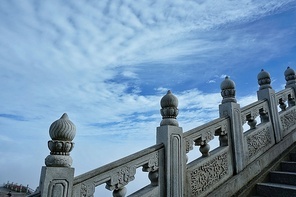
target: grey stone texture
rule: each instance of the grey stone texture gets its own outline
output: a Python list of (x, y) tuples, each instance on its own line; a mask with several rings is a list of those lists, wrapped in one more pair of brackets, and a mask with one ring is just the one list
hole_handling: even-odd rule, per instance
[[(139, 196), (149, 197), (160, 196), (178, 197), (183, 196), (245, 196), (255, 185), (258, 181), (263, 179), (274, 164), (295, 145), (296, 135), (296, 111), (295, 102), (296, 78), (294, 70), (288, 67), (284, 74), (287, 82), (284, 90), (275, 93), (271, 86), (271, 78), (269, 73), (263, 70), (257, 76), (259, 87), (257, 94), (258, 101), (241, 108), (235, 97), (236, 91), (234, 82), (227, 76), (220, 86), (222, 99), (219, 109), (220, 117), (205, 124), (184, 132), (177, 121), (178, 112), (178, 98), (169, 90), (160, 101), (162, 121), (156, 131), (156, 145), (150, 147), (114, 162), (74, 177), (74, 170), (70, 153), (73, 148), (76, 129), (66, 114), (52, 124), (49, 131), (51, 139), (48, 143), (50, 153), (45, 160), (46, 166), (42, 166), (39, 188), (33, 196), (40, 196), (53, 197), (60, 196), (67, 197), (94, 196), (96, 186), (105, 184), (107, 189), (111, 191), (113, 196), (120, 197), (126, 196), (128, 192), (128, 184), (136, 179), (136, 169), (141, 168), (146, 174), (151, 183), (128, 196)], [(278, 191), (279, 194), (296, 195), (296, 187), (294, 183), (296, 164), (289, 162), (281, 162), (282, 167), (286, 172), (274, 170), (270, 174), (270, 183), (258, 183), (258, 192), (272, 192), (276, 195)], [(188, 152), (195, 151), (194, 146), (198, 146), (201, 155), (188, 162)], [(216, 136), (219, 140), (219, 146), (212, 150), (209, 144)], [(250, 128), (244, 131), (243, 126), (246, 122)]]

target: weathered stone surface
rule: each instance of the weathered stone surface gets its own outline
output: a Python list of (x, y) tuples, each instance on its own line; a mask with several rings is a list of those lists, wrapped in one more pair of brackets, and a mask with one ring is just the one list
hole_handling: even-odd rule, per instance
[[(253, 179), (266, 172), (266, 168), (288, 149), (296, 141), (296, 108), (295, 103), (296, 77), (293, 69), (288, 68), (285, 72), (286, 88), (276, 93), (271, 86), (271, 78), (269, 73), (263, 70), (257, 76), (260, 87), (257, 93), (258, 101), (241, 108), (235, 97), (235, 83), (227, 77), (221, 84), (222, 103), (219, 107), (220, 118), (211, 121), (205, 124), (192, 129), (184, 133), (177, 120), (178, 112), (178, 99), (170, 91), (160, 100), (162, 121), (157, 129), (157, 136), (156, 145), (111, 163), (78, 176), (74, 178), (74, 171), (70, 154), (74, 146), (73, 140), (76, 132), (75, 126), (65, 114), (51, 125), (49, 131), (51, 139), (48, 143), (50, 153), (45, 160), (46, 167), (42, 167), (38, 196), (68, 196), (94, 196), (96, 186), (106, 183), (106, 188), (112, 191), (113, 196), (122, 197), (127, 194), (127, 185), (136, 179), (136, 169), (141, 167), (146, 174), (151, 183), (147, 186), (135, 192), (130, 196), (140, 196), (144, 197), (161, 196), (179, 197), (186, 196), (230, 196), (235, 195), (253, 181)], [(296, 167), (296, 162), (282, 162), (282, 170), (291, 171), (285, 174), (276, 172), (271, 173), (271, 181), (277, 183), (292, 184), (296, 183), (296, 177), (294, 171)], [(265, 190), (266, 194), (281, 195), (285, 193), (289, 195), (294, 195), (294, 188), (290, 186), (282, 190), (284, 186), (276, 190), (276, 184), (259, 184), (259, 189)], [(201, 157), (195, 159), (187, 164), (187, 153), (194, 150), (194, 146), (199, 146)], [(221, 144), (214, 149), (209, 145), (216, 135)], [(246, 122), (251, 128), (244, 132), (242, 126)], [(259, 115), (261, 120), (261, 124), (257, 123)], [(281, 110), (279, 113), (278, 106)]]

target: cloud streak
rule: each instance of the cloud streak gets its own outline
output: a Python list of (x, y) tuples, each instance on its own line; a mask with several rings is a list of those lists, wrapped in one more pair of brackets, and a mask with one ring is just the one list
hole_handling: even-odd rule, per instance
[[(286, 62), (275, 59), (284, 55), (290, 64), (296, 63), (292, 56), (296, 41), (295, 20), (286, 20), (295, 17), (295, 1), (280, 1), (276, 0), (255, 2), (250, 0), (244, 0), (239, 2), (229, 1), (208, 1), (204, 0), (172, 1), (90, 1), (63, 2), (59, 1), (12, 1), (4, 0), (0, 5), (0, 79), (3, 84), (0, 88), (1, 95), (0, 112), (0, 155), (6, 158), (10, 155), (14, 155), (9, 162), (19, 162), (27, 159), (14, 154), (28, 155), (28, 161), (38, 161), (31, 165), (36, 168), (40, 167), (48, 152), (46, 145), (49, 125), (66, 111), (77, 127), (76, 146), (73, 153), (77, 173), (81, 173), (150, 145), (155, 142), (155, 129), (161, 120), (159, 101), (169, 88), (180, 100), (178, 121), (185, 131), (218, 117), (218, 106), (221, 100), (219, 84), (227, 74), (237, 83), (238, 96), (242, 103), (252, 102), (256, 89), (256, 75), (260, 70), (262, 65), (269, 65), (271, 71), (277, 75), (279, 69), (284, 70)], [(8, 173), (13, 170), (2, 162), (0, 174), (11, 179), (17, 177)], [(99, 158), (94, 162), (86, 164), (79, 163), (80, 158)], [(110, 154), (98, 150), (108, 147), (115, 157), (109, 158)], [(274, 79), (283, 85), (282, 76), (274, 75)], [(22, 181), (26, 181), (29, 175), (21, 171)], [(15, 145), (10, 145), (11, 140), (20, 139)], [(30, 184), (37, 185), (38, 175)], [(275, 66), (274, 60), (280, 62), (280, 66)], [(26, 147), (26, 153), (22, 152), (21, 147)], [(135, 148), (131, 149), (129, 144), (135, 144)], [(254, 84), (249, 78), (254, 75)], [(245, 85), (246, 81), (252, 85)]]

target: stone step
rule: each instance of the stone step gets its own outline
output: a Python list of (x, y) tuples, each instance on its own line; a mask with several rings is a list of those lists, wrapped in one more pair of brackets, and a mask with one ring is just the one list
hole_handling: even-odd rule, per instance
[(257, 193), (257, 195), (261, 196), (270, 197), (295, 197), (296, 195), (296, 186), (282, 184), (274, 183), (257, 183), (256, 187)]
[(296, 162), (288, 161), (282, 161), (280, 165), (281, 165), (281, 171), (290, 172), (296, 172)]
[(296, 152), (291, 153), (289, 154), (290, 156), (290, 161), (292, 161), (296, 162)]
[(269, 173), (269, 178), (270, 182), (275, 183), (286, 184), (291, 185), (295, 185), (296, 187), (296, 173), (294, 172), (287, 172), (277, 171), (273, 171)]

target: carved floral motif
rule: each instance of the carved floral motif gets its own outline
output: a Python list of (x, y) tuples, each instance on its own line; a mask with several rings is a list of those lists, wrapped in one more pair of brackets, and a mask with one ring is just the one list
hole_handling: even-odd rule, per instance
[(87, 187), (84, 183), (81, 185), (80, 196), (82, 197), (86, 197), (87, 195)]
[(210, 187), (217, 182), (223, 178), (228, 172), (228, 159), (227, 154), (226, 152), (222, 154), (215, 157), (211, 160), (200, 166), (196, 169), (191, 172), (190, 175), (190, 182), (192, 194), (192, 196), (198, 196), (201, 192), (205, 191), (208, 187)]
[(206, 144), (213, 139), (214, 139), (214, 135), (211, 130), (210, 129), (207, 131), (202, 133), (202, 136), (196, 140), (195, 141), (195, 145), (197, 146), (201, 146)]
[(256, 132), (255, 132), (247, 137), (247, 143), (249, 155), (249, 157), (251, 157), (255, 155), (264, 147), (271, 143), (271, 138), (269, 130), (269, 127), (268, 127)]
[(212, 130), (208, 130), (205, 134), (204, 136), (203, 134), (204, 141), (208, 142), (212, 140), (213, 138), (214, 140), (214, 134), (210, 131)]
[(280, 117), (283, 128), (284, 131), (288, 130), (291, 127), (296, 124), (296, 110), (294, 109), (295, 110), (291, 110), (283, 115), (283, 116)]
[(110, 190), (120, 189), (121, 188), (129, 183), (129, 182), (134, 180), (135, 179), (134, 175), (136, 174), (136, 167), (134, 166), (128, 166), (130, 167), (124, 166), (116, 172), (112, 174), (111, 179), (111, 180), (107, 182), (106, 188)]
[(189, 138), (187, 138), (185, 144), (186, 148), (185, 146), (186, 150), (186, 154), (187, 153), (192, 150), (193, 150), (193, 139)]
[(145, 172), (152, 172), (158, 170), (159, 164), (159, 157), (157, 151), (149, 160), (147, 164), (143, 165), (143, 169), (141, 169)]

